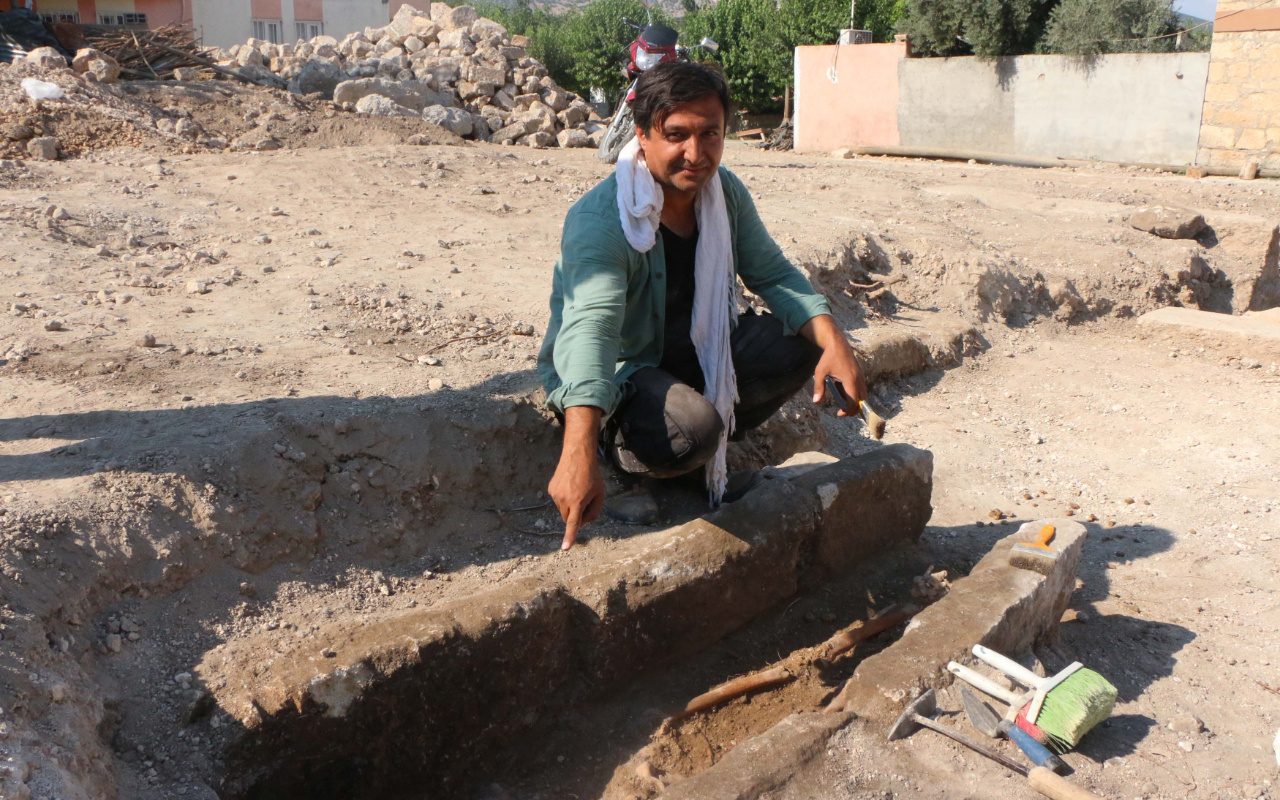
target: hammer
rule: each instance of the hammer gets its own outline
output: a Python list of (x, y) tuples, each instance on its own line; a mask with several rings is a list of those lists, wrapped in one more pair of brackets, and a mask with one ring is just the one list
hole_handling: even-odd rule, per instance
[[(869, 403), (865, 401), (858, 402), (858, 412), (862, 417), (868, 429), (876, 440), (882, 440), (886, 427), (886, 421), (872, 409)], [(844, 411), (848, 411), (848, 403), (843, 392), (842, 384), (831, 376), (827, 376), (825, 383), (828, 392), (839, 409)]]
[(932, 716), (936, 710), (936, 695), (933, 689), (929, 689), (907, 707), (888, 731), (888, 741), (894, 741), (908, 737), (923, 726), (939, 733), (1027, 778), (1030, 786), (1041, 794), (1054, 800), (1103, 800), (1099, 796), (1069, 782), (1046, 767), (1029, 768), (972, 740), (956, 731), (935, 721)]

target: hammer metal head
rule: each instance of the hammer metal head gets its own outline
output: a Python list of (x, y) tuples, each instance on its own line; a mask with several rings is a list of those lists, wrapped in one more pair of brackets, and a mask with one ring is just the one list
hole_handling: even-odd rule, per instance
[(931, 717), (936, 710), (936, 695), (933, 689), (929, 689), (908, 706), (888, 731), (888, 740), (892, 741), (904, 738), (912, 734), (921, 727), (915, 719), (917, 715), (927, 717)]

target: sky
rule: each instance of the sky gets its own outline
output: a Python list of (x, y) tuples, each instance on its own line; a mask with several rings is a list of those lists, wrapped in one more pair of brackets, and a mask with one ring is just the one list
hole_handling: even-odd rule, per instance
[(1179, 11), (1202, 19), (1212, 19), (1217, 5), (1217, 0), (1176, 0), (1174, 4), (1175, 8)]

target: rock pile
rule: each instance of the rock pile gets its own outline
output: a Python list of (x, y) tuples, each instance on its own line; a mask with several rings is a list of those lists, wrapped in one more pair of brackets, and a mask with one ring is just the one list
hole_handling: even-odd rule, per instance
[[(92, 48), (81, 48), (76, 54), (70, 66), (74, 71), (89, 80), (95, 80), (102, 83), (114, 83), (118, 81), (121, 71), (119, 64), (112, 57)], [(42, 47), (31, 50), (25, 57), (24, 62), (45, 70), (65, 69), (69, 66), (64, 56), (52, 47)]]
[(259, 82), (303, 94), (321, 94), (343, 110), (371, 116), (419, 116), (462, 137), (508, 144), (572, 147), (597, 146), (606, 127), (585, 100), (557, 85), (540, 62), (528, 55), (526, 37), (509, 35), (501, 24), (479, 16), (473, 7), (432, 3), (430, 14), (403, 4), (389, 25), (350, 34), (340, 40), (324, 35), (294, 44), (274, 44), (256, 39), (215, 53), (222, 66), (233, 68)]

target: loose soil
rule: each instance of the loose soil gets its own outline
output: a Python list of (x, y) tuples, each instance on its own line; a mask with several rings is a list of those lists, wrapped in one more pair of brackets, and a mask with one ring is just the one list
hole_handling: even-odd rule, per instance
[[(0, 168), (0, 266), (10, 313), (0, 320), (0, 440), (0, 740), (8, 792), (25, 773), (32, 797), (214, 797), (233, 715), (205, 701), (201, 686), (252, 678), (254, 664), (301, 645), (323, 651), (326, 632), (520, 579), (570, 575), (626, 550), (631, 529), (599, 522), (581, 547), (562, 555), (551, 509), (493, 512), (542, 502), (559, 432), (543, 410), (532, 363), (546, 323), (550, 273), (567, 207), (608, 173), (589, 152), (379, 143), (341, 118), (330, 120), (333, 147), (232, 154), (90, 148), (73, 161)], [(935, 452), (934, 522), (919, 545), (806, 596), (707, 652), (552, 720), (559, 732), (495, 757), (492, 775), (470, 777), (493, 797), (649, 797), (658, 787), (635, 776), (641, 760), (676, 777), (707, 767), (731, 747), (788, 714), (817, 706), (888, 633), (811, 679), (660, 731), (661, 715), (723, 679), (764, 666), (909, 593), (910, 579), (932, 564), (962, 575), (1008, 527), (995, 518), (1076, 515), (1091, 527), (1073, 618), (1041, 661), (1078, 658), (1108, 675), (1122, 691), (1116, 716), (1069, 758), (1082, 780), (1109, 797), (1261, 797), (1275, 776), (1276, 604), (1277, 412), (1280, 353), (1273, 347), (1184, 337), (1138, 328), (1133, 315), (1169, 303), (1229, 311), (1267, 293), (1280, 195), (1274, 183), (1187, 179), (1110, 168), (1043, 170), (773, 153), (731, 144), (725, 163), (747, 182), (773, 235), (834, 299), (839, 317), (856, 339), (975, 326), (981, 336), (961, 361), (878, 383), (874, 397), (890, 416), (889, 436)], [(972, 796), (1029, 796), (978, 759), (917, 736), (891, 755), (856, 725), (779, 797), (954, 796), (957, 779)], [(878, 445), (801, 397), (734, 454), (739, 464), (776, 462), (801, 449), (854, 456)], [(1166, 242), (1124, 225), (1129, 210), (1153, 202), (1187, 204), (1205, 213), (1214, 233), (1195, 242)], [(663, 494), (664, 525), (700, 512), (697, 492)], [(874, 300), (850, 285), (902, 277)], [(1204, 721), (1199, 734), (1169, 730), (1187, 712)], [(912, 767), (910, 757), (957, 765), (947, 773)]]

